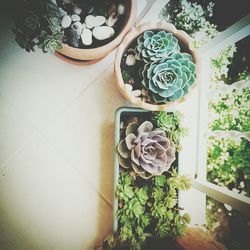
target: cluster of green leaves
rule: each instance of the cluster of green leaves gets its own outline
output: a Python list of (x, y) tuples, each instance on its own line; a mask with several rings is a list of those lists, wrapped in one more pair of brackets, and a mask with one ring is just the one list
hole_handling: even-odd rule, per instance
[(246, 87), (239, 90), (235, 90), (230, 93), (225, 94), (221, 92), (219, 100), (209, 101), (209, 114), (211, 121), (209, 125), (212, 130), (229, 130), (246, 131), (250, 131), (250, 88)]
[(250, 142), (245, 139), (235, 139), (226, 137), (220, 139), (213, 137), (209, 137), (207, 168), (207, 175), (208, 181), (210, 181), (221, 186), (226, 187), (239, 193), (250, 196)]
[(177, 151), (181, 151), (180, 141), (181, 137), (186, 135), (188, 131), (187, 130), (187, 129), (181, 126), (181, 122), (183, 118), (183, 115), (179, 112), (177, 111), (172, 113), (168, 113), (163, 111), (161, 112), (153, 112), (152, 115), (152, 119), (156, 126), (157, 127), (161, 128), (162, 130), (166, 132), (167, 137), (169, 138), (175, 143)]
[(163, 175), (154, 177), (148, 180), (134, 179), (127, 170), (120, 169), (120, 176), (117, 188), (116, 195), (119, 204), (119, 208), (117, 213), (118, 225), (118, 229), (117, 236), (121, 242), (126, 242), (130, 247), (130, 249), (141, 249), (146, 240), (148, 235), (164, 238), (175, 238), (181, 236), (186, 226), (190, 221), (190, 217), (188, 214), (180, 215), (177, 203), (178, 190), (186, 190), (191, 186), (191, 181), (188, 177), (178, 175), (175, 169), (168, 173), (168, 176)]
[(161, 13), (161, 17), (167, 21), (173, 23), (177, 28), (185, 31), (194, 39), (194, 43), (195, 47), (199, 47), (206, 43), (213, 38), (218, 34), (217, 26), (209, 21), (209, 18), (213, 16), (213, 11), (214, 3), (210, 2), (204, 7), (196, 2), (193, 2), (185, 0), (179, 0), (177, 1), (170, 1), (165, 7)]
[(15, 34), (17, 43), (28, 52), (34, 51), (36, 45), (44, 51), (42, 52), (49, 52), (53, 53), (57, 49), (62, 48), (62, 41), (64, 34), (60, 25), (60, 18), (59, 7), (51, 0), (28, 0), (24, 1), (23, 5), (15, 21), (15, 26), (13, 30)]
[(232, 62), (233, 57), (237, 49), (236, 45), (234, 44), (233, 44), (221, 50), (219, 54), (215, 57), (211, 59), (211, 72), (210, 77), (213, 82), (224, 81), (225, 81), (226, 83), (228, 74), (229, 68), (229, 66)]

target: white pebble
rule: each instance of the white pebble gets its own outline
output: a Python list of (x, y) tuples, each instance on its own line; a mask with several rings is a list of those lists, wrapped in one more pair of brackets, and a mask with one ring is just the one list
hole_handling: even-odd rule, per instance
[(103, 16), (98, 16), (88, 15), (87, 17), (86, 15), (85, 21), (86, 27), (90, 29), (94, 28), (95, 27), (103, 25), (106, 21), (106, 18)]
[(79, 15), (75, 14), (71, 15), (71, 18), (73, 22), (79, 22), (81, 19)]
[(135, 59), (134, 55), (130, 54), (126, 57), (126, 62), (125, 60), (126, 65), (131, 66), (133, 66), (136, 62), (136, 57)]
[(82, 32), (83, 26), (80, 22), (76, 22), (72, 24), (71, 27), (72, 28), (77, 32), (78, 36), (80, 36)]
[(141, 94), (141, 90), (135, 90), (133, 92), (132, 90), (132, 94), (136, 97), (139, 97)]
[(71, 20), (70, 16), (67, 15), (63, 16), (63, 17), (61, 21), (61, 26), (64, 28), (68, 28), (71, 24), (72, 20)]
[(82, 11), (82, 9), (80, 7), (76, 6), (75, 6), (73, 11), (74, 11), (75, 14), (80, 15)]
[(125, 87), (127, 91), (131, 92), (133, 88), (132, 85), (128, 84), (125, 84)]
[(92, 33), (90, 29), (85, 28), (82, 30), (81, 37), (82, 43), (85, 45), (91, 45), (92, 43)]
[(93, 34), (94, 37), (98, 40), (103, 40), (107, 39), (111, 37), (115, 34), (115, 32), (113, 28), (108, 26), (99, 26), (97, 27), (96, 27), (92, 30)]
[(144, 89), (146, 88), (141, 88), (143, 89), (141, 90), (142, 92), (143, 97), (144, 96), (148, 96), (148, 90)]
[(114, 26), (114, 25), (117, 21), (118, 20), (118, 16), (114, 13), (115, 14), (110, 15), (108, 19), (106, 20), (106, 24), (109, 26)]
[(117, 7), (117, 11), (119, 14), (120, 15), (124, 14), (125, 12), (125, 6), (123, 4), (119, 4)]

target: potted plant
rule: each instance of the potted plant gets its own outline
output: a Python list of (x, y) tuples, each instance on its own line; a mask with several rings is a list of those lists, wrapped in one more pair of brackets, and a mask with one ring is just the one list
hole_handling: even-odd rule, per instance
[(123, 37), (131, 27), (134, 20), (136, 9), (136, 4), (134, 0), (97, 0), (93, 1), (87, 0), (26, 0), (23, 4), (18, 16), (15, 21), (15, 26), (13, 30), (16, 36), (16, 40), (20, 46), (28, 51), (33, 51), (36, 45), (45, 52), (52, 52), (56, 51), (68, 57), (79, 60), (92, 60), (102, 58), (115, 48), (121, 41)]
[(185, 134), (185, 129), (180, 126), (181, 117), (180, 113), (151, 112), (136, 108), (120, 108), (116, 114), (116, 119), (115, 142), (116, 147), (115, 156), (115, 187), (114, 216), (113, 233), (105, 240), (103, 249), (112, 249), (118, 246), (126, 246), (130, 249), (141, 249), (142, 246), (151, 244), (151, 240), (162, 239), (174, 242), (174, 239), (182, 235), (186, 226), (190, 221), (190, 216), (182, 211), (183, 208), (178, 207), (178, 190), (187, 190), (190, 186), (191, 182), (188, 177), (177, 174), (178, 162), (178, 152), (181, 148), (179, 142), (180, 138)]
[(166, 107), (174, 103), (183, 101), (186, 96), (196, 84), (199, 78), (199, 73), (200, 65), (198, 56), (192, 44), (192, 39), (183, 31), (177, 30), (172, 24), (162, 21), (154, 23), (146, 23), (132, 29), (124, 38), (117, 51), (115, 61), (115, 73), (117, 85), (123, 95), (134, 104), (142, 108), (153, 111), (161, 111), (166, 109)]

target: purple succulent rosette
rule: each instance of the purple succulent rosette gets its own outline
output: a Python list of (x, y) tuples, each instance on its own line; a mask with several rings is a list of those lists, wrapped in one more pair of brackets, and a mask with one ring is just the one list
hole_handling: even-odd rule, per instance
[(168, 137), (167, 139), (165, 132), (159, 128), (153, 129), (153, 125), (150, 121), (145, 121), (140, 125), (135, 122), (129, 123), (126, 129), (125, 135), (124, 139), (120, 141), (117, 148), (119, 155), (119, 164), (123, 167), (128, 169), (131, 168), (140, 176), (146, 180), (154, 175), (160, 175), (164, 172), (168, 170), (175, 159), (175, 151), (176, 153), (175, 145)]

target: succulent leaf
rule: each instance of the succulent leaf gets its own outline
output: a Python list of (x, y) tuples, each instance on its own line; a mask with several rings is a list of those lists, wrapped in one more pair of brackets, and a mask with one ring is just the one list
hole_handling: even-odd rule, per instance
[(146, 64), (142, 73), (143, 77), (142, 83), (145, 88), (149, 90), (153, 98), (156, 103), (166, 103), (170, 101), (175, 101), (187, 94), (190, 88), (193, 84), (196, 78), (196, 66), (192, 61), (191, 56), (186, 53), (175, 52), (171, 54), (168, 58), (165, 58), (160, 61)]

